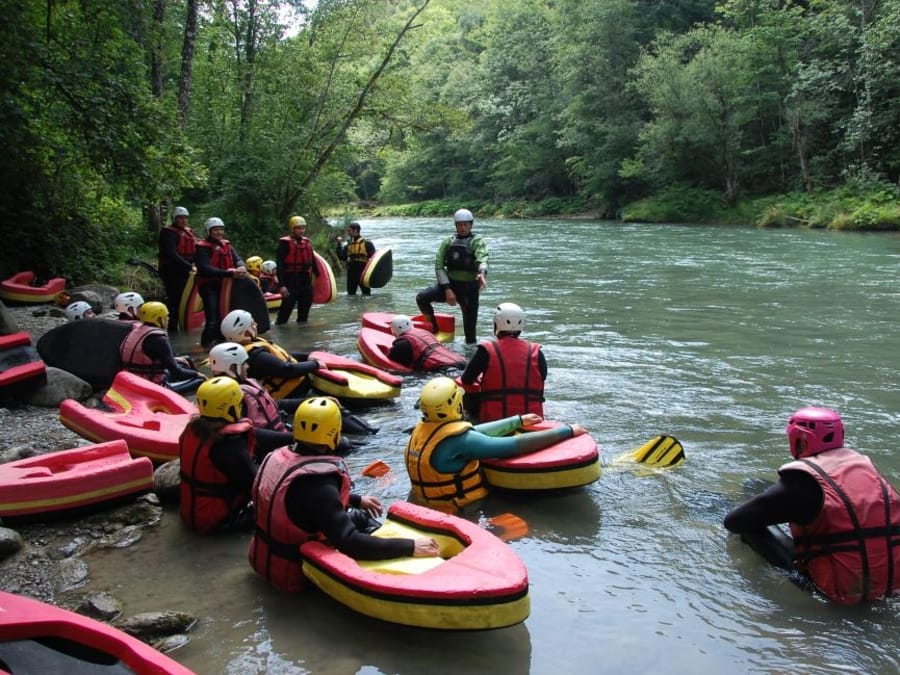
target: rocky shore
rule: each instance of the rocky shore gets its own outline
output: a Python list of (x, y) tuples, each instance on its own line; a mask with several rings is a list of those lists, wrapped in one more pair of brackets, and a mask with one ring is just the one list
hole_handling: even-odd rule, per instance
[[(44, 523), (0, 523), (0, 590), (24, 595), (106, 621), (166, 651), (184, 644), (188, 639), (185, 633), (194, 622), (195, 618), (176, 609), (122, 617), (122, 602), (106, 593), (86, 593), (82, 590), (90, 575), (86, 554), (97, 549), (127, 547), (139, 541), (144, 530), (158, 525), (163, 517), (171, 517), (173, 512), (164, 510), (159, 494), (151, 492), (129, 503), (80, 518), (70, 518)], [(60, 394), (42, 391), (21, 401), (0, 401), (0, 463), (88, 444), (86, 440), (60, 424), (55, 399)], [(28, 331), (33, 345), (46, 332), (67, 320), (61, 309), (48, 305), (12, 307), (0, 304), (0, 331), (5, 332)], [(80, 401), (95, 406), (103, 392), (96, 392), (82, 385), (77, 385)], [(114, 289), (98, 289), (96, 301), (109, 310)]]

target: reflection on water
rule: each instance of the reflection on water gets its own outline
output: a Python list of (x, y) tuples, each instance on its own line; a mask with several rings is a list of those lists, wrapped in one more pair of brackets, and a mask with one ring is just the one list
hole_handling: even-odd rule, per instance
[[(771, 480), (787, 456), (783, 428), (790, 411), (810, 402), (835, 407), (845, 416), (848, 443), (871, 455), (895, 484), (900, 484), (900, 461), (894, 452), (900, 418), (900, 292), (896, 284), (900, 239), (894, 235), (871, 236), (732, 228), (630, 225), (591, 222), (491, 221), (475, 224), (492, 247), (490, 285), (483, 295), (479, 329), (487, 338), (492, 307), (502, 301), (519, 302), (526, 310), (526, 336), (543, 344), (550, 366), (546, 408), (549, 418), (584, 423), (599, 442), (606, 461), (663, 432), (683, 442), (688, 461), (676, 470), (646, 476), (608, 463), (599, 481), (588, 488), (549, 495), (494, 494), (482, 507), (482, 517), (511, 512), (528, 523), (528, 535), (511, 543), (528, 566), (533, 613), (523, 625), (497, 631), (450, 634), (387, 625), (352, 613), (315, 590), (296, 597), (281, 596), (256, 579), (246, 561), (247, 535), (200, 539), (183, 531), (174, 512), (130, 550), (100, 552), (91, 557), (92, 589), (107, 589), (126, 600), (128, 612), (167, 608), (184, 609), (202, 617), (189, 645), (172, 655), (200, 673), (643, 672), (897, 672), (900, 637), (897, 600), (851, 609), (832, 606), (801, 590), (721, 529), (721, 517), (744, 496), (746, 480)], [(322, 349), (355, 357), (360, 314), (365, 311), (415, 312), (414, 293), (433, 279), (434, 252), (440, 237), (453, 231), (443, 219), (363, 220), (363, 234), (394, 251), (395, 279), (368, 298), (342, 296), (333, 304), (313, 309), (310, 325), (275, 327), (273, 337), (293, 350)], [(399, 400), (357, 411), (381, 430), (347, 458), (355, 476), (373, 459), (385, 460), (394, 470), (384, 479), (358, 479), (357, 489), (391, 502), (409, 495), (401, 457), (422, 377), (409, 376)], [(195, 334), (175, 342), (182, 352), (198, 340)], [(461, 335), (452, 348), (463, 352)]]

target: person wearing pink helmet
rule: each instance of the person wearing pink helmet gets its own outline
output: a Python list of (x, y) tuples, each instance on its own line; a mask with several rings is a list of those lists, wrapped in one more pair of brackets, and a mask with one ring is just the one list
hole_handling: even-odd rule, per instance
[[(867, 457), (844, 446), (844, 426), (839, 413), (823, 407), (804, 407), (793, 413), (785, 427), (793, 460), (780, 467), (778, 481), (765, 491), (729, 512), (724, 519), (724, 526), (731, 532), (736, 533), (774, 564), (800, 573), (830, 600), (840, 604), (855, 604), (895, 594), (900, 588), (900, 496)], [(769, 526), (787, 522), (790, 526), (792, 540)]]

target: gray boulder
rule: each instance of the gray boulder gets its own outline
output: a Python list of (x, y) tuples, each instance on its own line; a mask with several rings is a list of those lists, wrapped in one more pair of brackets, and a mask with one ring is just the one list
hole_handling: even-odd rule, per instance
[[(120, 292), (118, 288), (112, 286), (100, 284), (89, 284), (76, 287), (70, 290), (71, 302), (83, 299), (91, 304), (96, 314), (100, 314), (105, 308), (114, 308), (114, 297)], [(94, 306), (94, 303), (87, 297), (75, 297), (88, 294), (94, 294), (90, 297), (95, 297), (100, 306)]]
[(14, 316), (1, 300), (0, 303), (0, 335), (8, 335), (16, 333), (20, 331), (19, 325)]
[(30, 396), (27, 400), (30, 405), (55, 408), (68, 397), (79, 401), (86, 401), (93, 393), (93, 389), (90, 384), (73, 374), (55, 367), (48, 366), (46, 369), (47, 373), (47, 382)]

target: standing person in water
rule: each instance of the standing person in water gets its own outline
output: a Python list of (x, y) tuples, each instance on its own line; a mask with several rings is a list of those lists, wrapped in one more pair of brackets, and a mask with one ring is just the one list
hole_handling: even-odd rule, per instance
[(315, 269), (315, 260), (312, 242), (306, 236), (307, 224), (305, 218), (295, 215), (290, 218), (288, 225), (290, 233), (279, 240), (276, 252), (277, 277), (282, 286), (278, 289), (282, 295), (282, 301), (277, 314), (276, 325), (285, 325), (289, 319), (296, 305), (297, 311), (296, 320), (299, 325), (307, 322), (313, 298), (313, 273)]
[[(900, 496), (866, 456), (844, 446), (844, 427), (840, 414), (827, 408), (805, 407), (792, 413), (786, 428), (792, 460), (778, 469), (778, 481), (767, 490), (726, 514), (723, 525), (731, 532), (737, 533), (773, 564), (805, 575), (829, 599), (840, 604), (854, 604), (896, 594), (900, 588)], [(789, 522), (793, 542), (774, 535), (767, 526)]]
[(462, 314), (466, 345), (475, 345), (480, 292), (487, 287), (487, 267), (489, 255), (487, 244), (481, 236), (472, 232), (474, 217), (469, 209), (460, 209), (453, 214), (456, 233), (445, 238), (439, 246), (435, 260), (435, 272), (437, 283), (419, 292), (416, 299), (419, 310), (431, 323), (433, 332), (439, 332), (432, 303), (444, 302), (452, 306), (459, 305)]
[(196, 236), (188, 224), (189, 212), (185, 207), (176, 206), (172, 214), (172, 224), (161, 229), (158, 236), (158, 269), (165, 291), (165, 302), (172, 320), (170, 328), (175, 331), (179, 329), (178, 316), (181, 299), (194, 264), (196, 249)]
[(376, 249), (373, 243), (361, 236), (361, 224), (352, 221), (348, 226), (346, 231), (348, 238), (345, 242), (339, 235), (337, 239), (337, 254), (339, 259), (347, 262), (347, 276), (346, 283), (347, 295), (355, 296), (358, 288), (363, 295), (368, 297), (371, 293), (371, 289), (360, 284), (362, 273), (368, 261), (374, 254)]
[(225, 278), (244, 278), (247, 274), (244, 262), (224, 236), (225, 230), (224, 222), (219, 218), (213, 217), (206, 220), (207, 237), (197, 243), (196, 263), (199, 280), (199, 293), (203, 303), (205, 322), (200, 344), (207, 349), (217, 342), (224, 341), (220, 330), (220, 299), (222, 283)]

